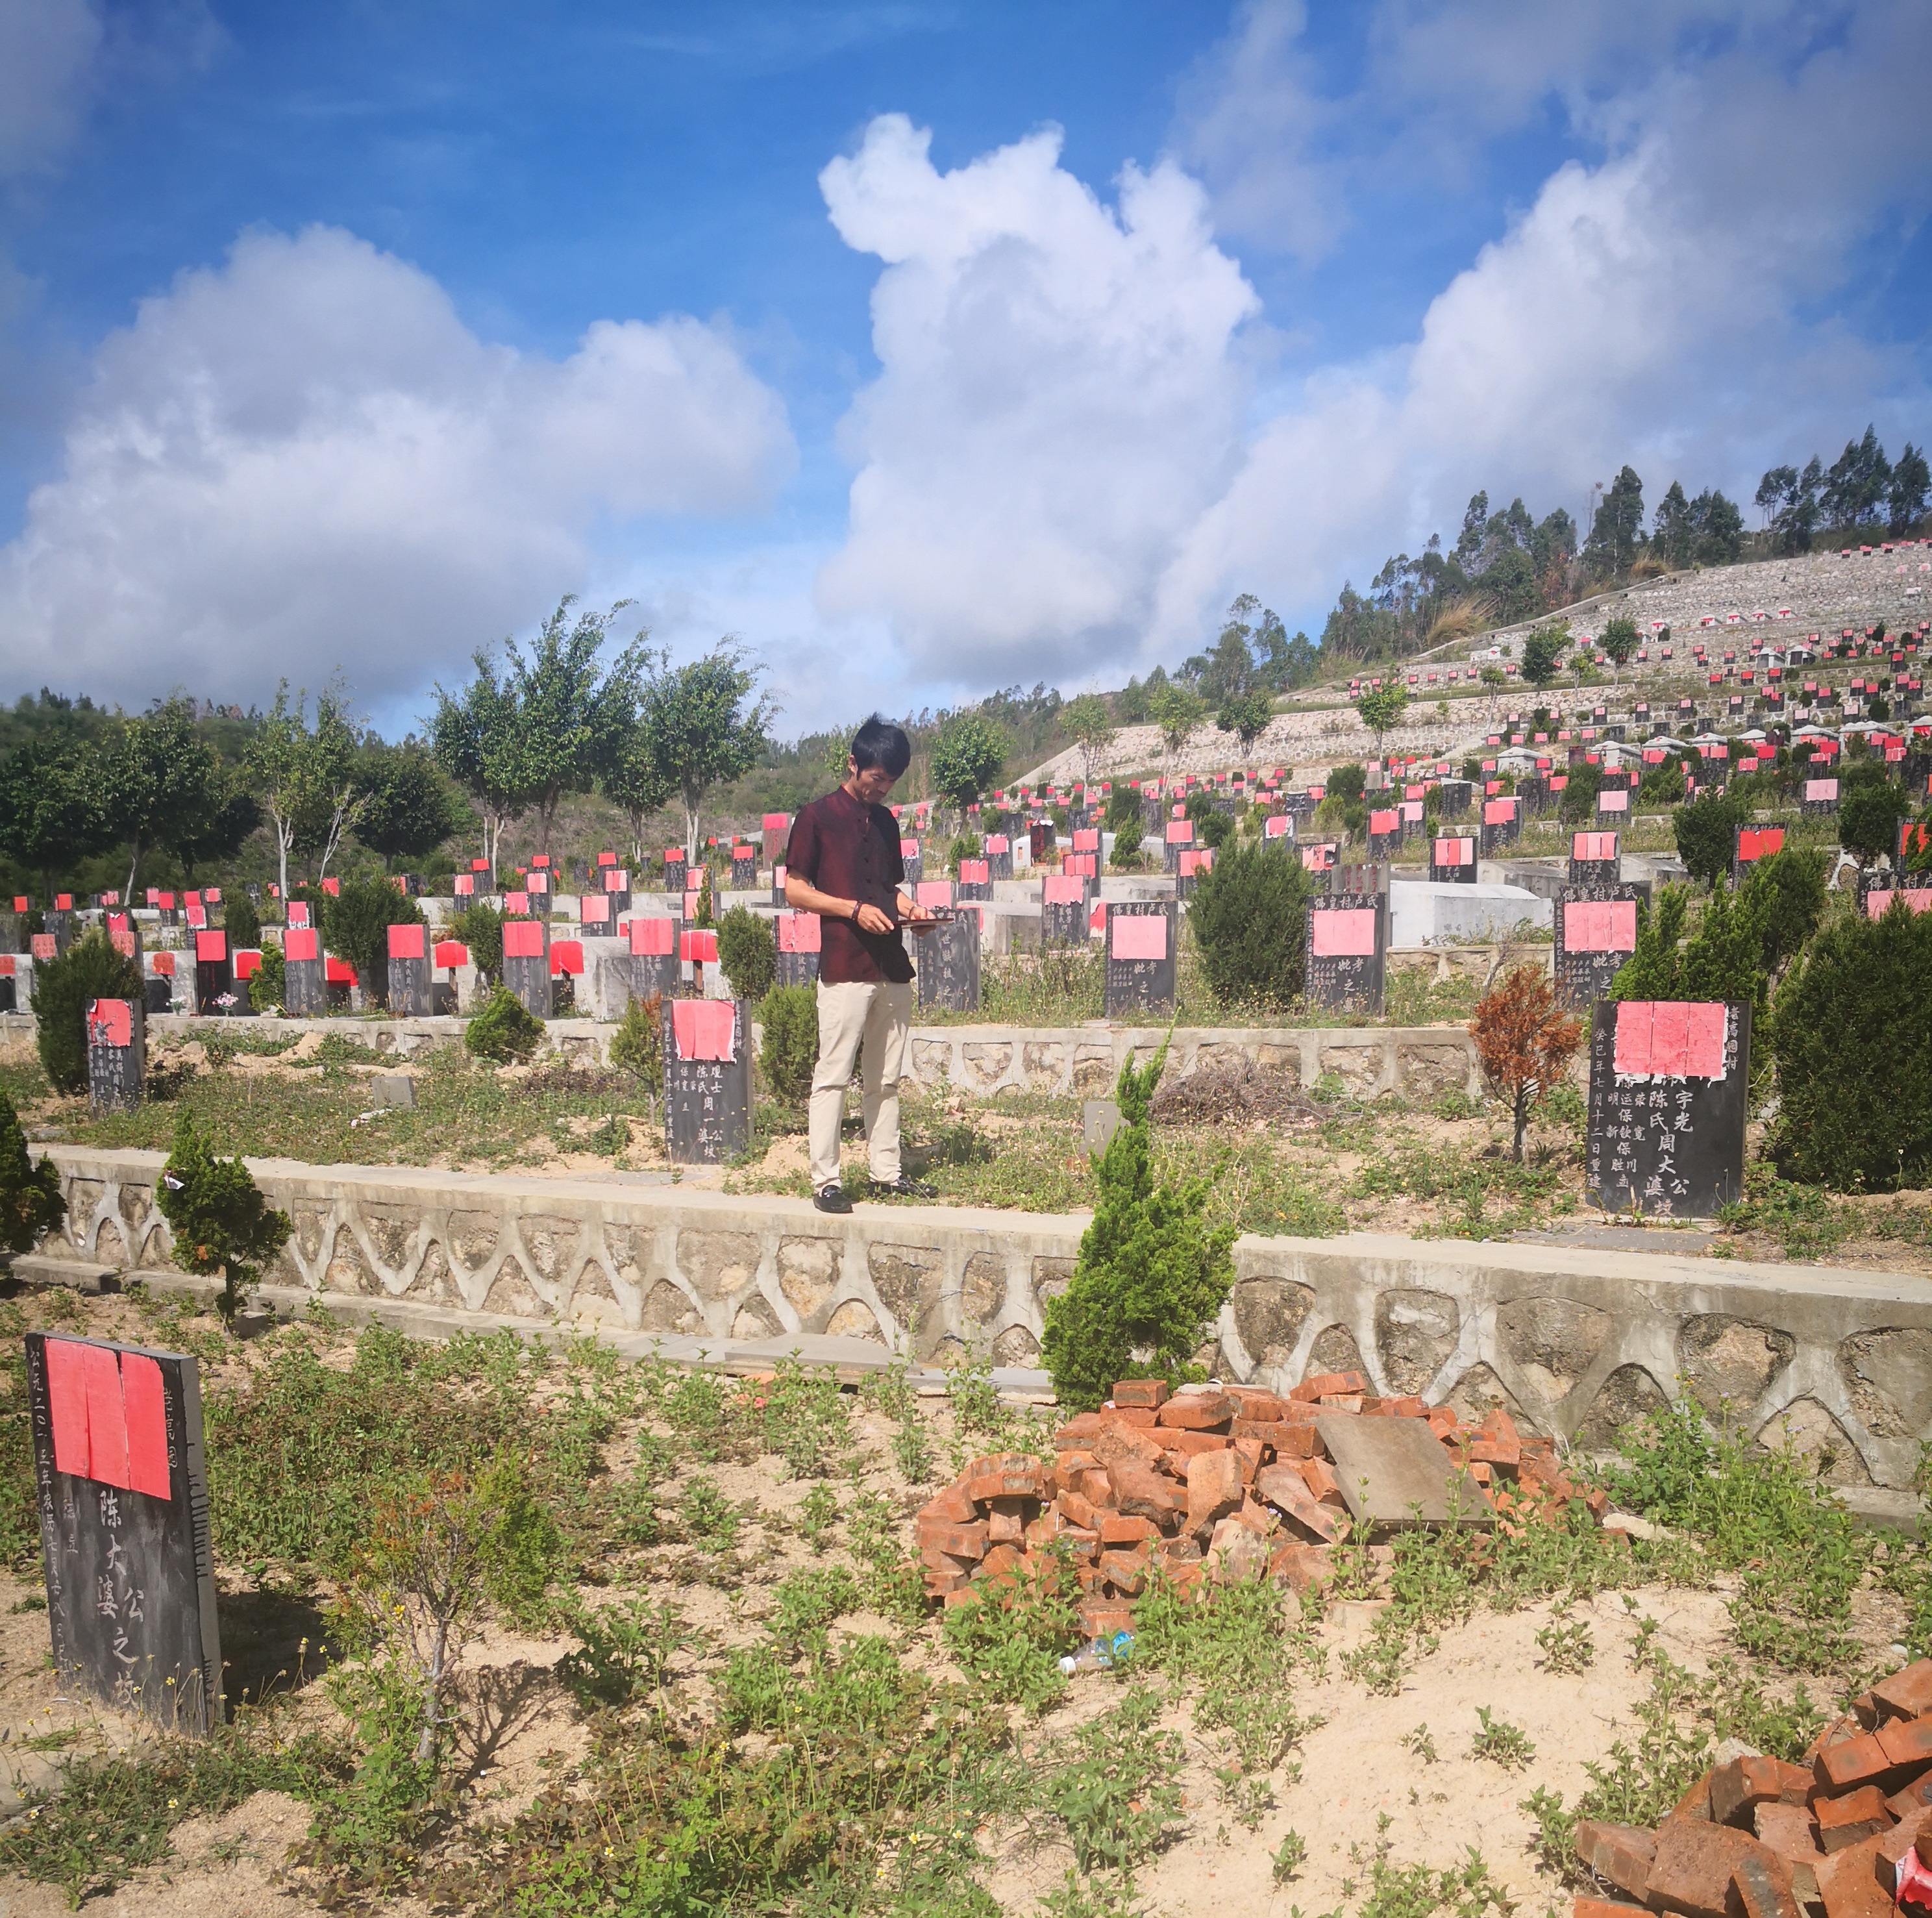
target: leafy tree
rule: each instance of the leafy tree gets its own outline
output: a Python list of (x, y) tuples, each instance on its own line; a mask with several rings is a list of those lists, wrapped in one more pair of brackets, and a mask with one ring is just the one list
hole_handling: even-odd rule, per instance
[(296, 1227), (286, 1213), (274, 1210), (240, 1159), (217, 1159), (195, 1124), (194, 1115), (184, 1108), (175, 1121), (175, 1143), (154, 1187), (154, 1201), (173, 1235), (174, 1262), (207, 1279), (221, 1274), (221, 1295), (215, 1302), (230, 1324), (264, 1267), (287, 1243)]
[(976, 711), (964, 711), (951, 716), (941, 727), (931, 747), (928, 767), (933, 789), (962, 812), (995, 785), (1003, 772), (1008, 748), (1006, 736), (998, 725)]
[(1814, 934), (1824, 913), (1827, 890), (1827, 857), (1822, 849), (1787, 846), (1769, 859), (1757, 862), (1748, 872), (1743, 890), (1763, 929), (1762, 970), (1774, 977), (1802, 950)]
[(79, 860), (111, 845), (113, 836), (98, 749), (77, 738), (50, 732), (16, 747), (0, 769), (0, 848), (40, 878), (46, 903), (52, 902), (57, 874), (72, 870)]
[(238, 770), (224, 766), (217, 776), (208, 810), (182, 813), (162, 844), (176, 857), (188, 884), (193, 884), (196, 871), (205, 865), (232, 860), (261, 823), (261, 809)]
[(1802, 471), (1788, 465), (1771, 469), (1763, 476), (1754, 499), (1772, 533), (1774, 551), (1780, 556), (1791, 556), (1809, 551), (1821, 515), (1820, 496), (1824, 479), (1821, 462), (1814, 456)]
[(760, 671), (736, 647), (722, 642), (708, 654), (680, 666), (674, 666), (668, 649), (656, 655), (628, 654), (620, 668), (639, 674), (639, 719), (645, 737), (641, 749), (678, 797), (685, 812), (686, 857), (694, 863), (698, 856), (702, 804), (713, 787), (738, 779), (755, 766), (770, 749), (768, 728), (776, 709), (767, 695), (755, 695)]
[(1223, 1004), (1284, 1007), (1304, 989), (1305, 911), (1310, 881), (1297, 853), (1280, 845), (1253, 841), (1219, 850), (1212, 868), (1200, 876), (1187, 912), (1209, 988)]
[(1540, 690), (1553, 683), (1559, 668), (1563, 651), (1570, 641), (1567, 626), (1559, 623), (1534, 628), (1525, 638), (1522, 648), (1522, 676), (1526, 683)]
[(1822, 506), (1828, 524), (1854, 528), (1876, 522), (1882, 517), (1891, 488), (1893, 472), (1870, 424), (1860, 441), (1848, 441), (1841, 455), (1826, 474)]
[(505, 641), (508, 695), (514, 703), (514, 722), (496, 745), (507, 783), (537, 810), (540, 851), (549, 853), (556, 809), (564, 796), (589, 790), (607, 722), (602, 708), (602, 686), (598, 656), (606, 641), (610, 623), (629, 602), (620, 600), (604, 613), (586, 611), (568, 620), (575, 596), (566, 595), (543, 623), (527, 656), (514, 640)]
[(1735, 831), (1750, 821), (1750, 807), (1741, 796), (1730, 793), (1710, 793), (1672, 810), (1673, 835), (1678, 854), (1690, 877), (1707, 881), (1713, 888), (1730, 872), (1735, 852)]
[(321, 927), (326, 947), (354, 967), (365, 997), (374, 1004), (386, 1007), (388, 1002), (388, 928), (393, 924), (422, 924), (426, 922), (420, 905), (385, 878), (373, 876), (345, 881), (335, 896), (323, 895), (321, 902)]
[(1559, 809), (1559, 818), (1564, 824), (1583, 827), (1594, 820), (1598, 796), (1601, 788), (1603, 774), (1601, 767), (1586, 763), (1571, 767), (1568, 773)]
[(1117, 697), (1116, 707), (1123, 724), (1138, 725), (1149, 722), (1148, 692), (1136, 677), (1130, 677), (1126, 686)]
[(1606, 623), (1598, 642), (1604, 653), (1612, 660), (1614, 668), (1618, 670), (1630, 660), (1636, 647), (1639, 635), (1635, 623), (1627, 617), (1619, 617)]
[(1932, 1166), (1932, 997), (1924, 989), (1932, 971), (1932, 914), (1913, 915), (1900, 899), (1878, 921), (1846, 914), (1820, 932), (1800, 968), (1792, 971), (1779, 993), (1768, 1026), (1779, 1093), (1778, 1115), (1767, 1148), (1785, 1177), (1847, 1190), (1888, 1190), (1924, 1184)]
[(1907, 443), (1892, 468), (1888, 491), (1888, 530), (1894, 538), (1910, 535), (1925, 517), (1928, 495), (1932, 495), (1932, 473), (1922, 451)]
[(430, 752), (412, 738), (392, 746), (373, 740), (364, 747), (354, 772), (359, 804), (354, 833), (359, 840), (387, 863), (425, 859), (458, 829), (458, 821), (448, 782)]
[(1642, 481), (1627, 464), (1611, 485), (1598, 509), (1582, 557), (1592, 572), (1599, 577), (1615, 577), (1627, 572), (1634, 563), (1641, 538), (1644, 512)]
[(1167, 684), (1150, 696), (1149, 715), (1160, 731), (1170, 770), (1174, 757), (1184, 749), (1192, 734), (1205, 716), (1206, 704), (1192, 689), (1177, 684)]
[(1378, 758), (1386, 733), (1400, 724), (1410, 703), (1406, 689), (1391, 684), (1365, 692), (1357, 702), (1356, 710), (1362, 724), (1374, 734)]
[(148, 713), (122, 722), (104, 740), (98, 763), (106, 818), (113, 832), (131, 842), (124, 897), (136, 899), (142, 851), (188, 839), (219, 810), (227, 797), (218, 752), (199, 735), (192, 703), (178, 696), (158, 704)]
[(496, 886), (501, 837), (505, 825), (523, 815), (533, 796), (520, 782), (526, 769), (517, 751), (518, 708), (514, 689), (508, 675), (500, 680), (489, 651), (481, 648), (472, 656), (475, 676), (458, 695), (435, 687), (436, 709), (430, 728), (431, 751), (439, 766), (468, 797), (483, 821), (484, 846), (493, 890)]
[(1696, 531), (1695, 557), (1701, 565), (1714, 566), (1732, 563), (1738, 559), (1742, 546), (1743, 519), (1737, 506), (1718, 490), (1708, 489), (1692, 502), (1692, 514)]
[(231, 949), (259, 949), (262, 944), (260, 917), (254, 902), (245, 890), (236, 887), (229, 890), (222, 904), (221, 920)]
[(502, 926), (505, 914), (485, 900), (478, 900), (454, 914), (448, 924), (449, 935), (465, 946), (471, 963), (484, 985), (493, 984), (501, 979), (502, 968)]
[(1526, 1130), (1531, 1109), (1546, 1100), (1582, 1041), (1583, 1029), (1581, 1019), (1565, 1015), (1558, 1008), (1553, 983), (1538, 966), (1525, 965), (1514, 968), (1479, 1001), (1468, 1027), (1486, 1078), (1510, 1106), (1514, 1127), (1513, 1157), (1522, 1162)]
[(762, 1000), (771, 988), (776, 972), (776, 944), (772, 923), (741, 905), (731, 907), (722, 916), (718, 928), (718, 961), (736, 997), (753, 1003)]
[(288, 855), (299, 844), (322, 848), (317, 877), (324, 876), (343, 832), (354, 824), (361, 807), (356, 782), (356, 728), (347, 710), (345, 689), (333, 681), (316, 696), (314, 727), (307, 722), (307, 689), (298, 689), (291, 705), (285, 680), (279, 685), (273, 707), (249, 740), (244, 765), (274, 830), (281, 897), (289, 896)]
[(1132, 1376), (1186, 1376), (1195, 1350), (1207, 1339), (1232, 1282), (1233, 1226), (1207, 1227), (1202, 1219), (1210, 1182), (1202, 1178), (1156, 1185), (1153, 1173), (1149, 1107), (1167, 1056), (1166, 1043), (1145, 1068), (1125, 1064), (1115, 1087), (1122, 1121), (1095, 1166), (1097, 1202), (1078, 1249), (1075, 1273), (1065, 1294), (1047, 1301), (1043, 1352), (1060, 1403), (1078, 1410), (1090, 1409), (1108, 1396), (1114, 1381)]
[(1265, 691), (1252, 689), (1224, 700), (1216, 719), (1217, 730), (1238, 736), (1244, 756), (1251, 752), (1256, 741), (1271, 723), (1274, 714), (1272, 698)]
[(1901, 785), (1883, 774), (1881, 761), (1848, 767), (1843, 777), (1838, 824), (1840, 844), (1866, 866), (1894, 852), (1898, 843), (1898, 822), (1910, 816), (1912, 806)]
[(58, 1166), (44, 1155), (37, 1163), (29, 1162), (26, 1137), (11, 1102), (0, 1091), (0, 1250), (11, 1254), (28, 1253), (45, 1234), (60, 1225), (67, 1211)]
[(86, 1092), (88, 1085), (86, 1018), (87, 1003), (94, 999), (122, 999), (140, 1004), (144, 992), (140, 968), (112, 946), (105, 932), (96, 928), (73, 944), (57, 959), (34, 965), (30, 1004), (37, 1021), (37, 1047), (43, 1068), (56, 1092), (72, 1094)]
[(1106, 700), (1095, 692), (1078, 694), (1061, 709), (1060, 717), (1062, 729), (1081, 749), (1083, 783), (1090, 783), (1093, 778), (1094, 759), (1112, 744), (1118, 731)]

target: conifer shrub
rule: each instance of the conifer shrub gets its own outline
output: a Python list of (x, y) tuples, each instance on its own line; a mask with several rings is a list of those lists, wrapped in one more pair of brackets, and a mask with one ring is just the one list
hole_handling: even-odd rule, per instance
[(1586, 763), (1570, 769), (1558, 811), (1562, 822), (1573, 826), (1585, 826), (1594, 820), (1598, 797), (1602, 785), (1602, 768)]
[(1730, 871), (1734, 854), (1736, 828), (1749, 824), (1749, 810), (1744, 800), (1735, 794), (1713, 793), (1675, 809), (1672, 814), (1673, 834), (1678, 853), (1691, 878), (1703, 880), (1713, 887)]
[(258, 1013), (283, 1008), (286, 986), (286, 963), (281, 947), (272, 944), (262, 947), (260, 965), (246, 983), (250, 1004)]
[(1187, 911), (1208, 986), (1222, 1003), (1284, 1006), (1302, 992), (1304, 978), (1304, 911), (1310, 879), (1294, 849), (1283, 842), (1232, 843), (1218, 853), (1213, 869), (1200, 875)]
[(0, 1250), (16, 1254), (30, 1251), (42, 1237), (61, 1223), (67, 1211), (57, 1166), (45, 1155), (36, 1163), (29, 1161), (26, 1136), (10, 1101), (0, 1091)]
[(633, 998), (627, 1004), (610, 1041), (609, 1058), (613, 1067), (631, 1072), (653, 1094), (661, 1093), (664, 1081), (662, 1032), (662, 996), (655, 992), (644, 998)]
[(262, 947), (261, 923), (259, 911), (246, 890), (237, 887), (223, 903), (223, 925), (230, 949), (254, 949)]
[(1910, 815), (1911, 805), (1901, 784), (1888, 776), (1885, 761), (1867, 759), (1848, 763), (1841, 777), (1841, 794), (1838, 824), (1840, 844), (1866, 866), (1895, 851), (1898, 821)]
[(1108, 863), (1114, 869), (1124, 872), (1138, 871), (1143, 863), (1142, 830), (1137, 816), (1127, 821), (1116, 832)]
[(505, 986), (496, 985), (486, 1004), (470, 1019), (465, 1030), (465, 1049), (473, 1056), (499, 1063), (526, 1058), (533, 1053), (544, 1037), (544, 1025)]
[(1913, 915), (1901, 899), (1876, 921), (1849, 915), (1836, 920), (1819, 934), (1780, 991), (1768, 1024), (1780, 1105), (1768, 1150), (1784, 1178), (1843, 1190), (1888, 1190), (1924, 1186), (1932, 1170), (1932, 914)]
[(1082, 1238), (1074, 1275), (1064, 1293), (1046, 1301), (1044, 1354), (1060, 1404), (1078, 1412), (1102, 1403), (1118, 1379), (1154, 1374), (1171, 1380), (1195, 1375), (1191, 1357), (1208, 1338), (1232, 1283), (1233, 1226), (1208, 1227), (1202, 1218), (1210, 1182), (1203, 1178), (1156, 1184), (1151, 1166), (1150, 1101), (1164, 1068), (1166, 1043), (1145, 1068), (1124, 1065), (1115, 1088), (1122, 1121), (1096, 1164), (1096, 1201), (1092, 1220)]
[(770, 989), (776, 973), (776, 946), (775, 932), (771, 922), (741, 905), (732, 906), (724, 914), (718, 929), (718, 962), (736, 997), (753, 1003), (762, 999)]
[(224, 1287), (217, 1304), (224, 1317), (231, 1321), (265, 1265), (274, 1259), (292, 1233), (289, 1215), (268, 1205), (241, 1158), (216, 1159), (188, 1111), (178, 1114), (172, 1149), (155, 1188), (156, 1204), (171, 1227), (176, 1265), (200, 1276), (222, 1275)]
[(37, 1020), (37, 1046), (43, 1067), (56, 1091), (68, 1094), (85, 1093), (88, 1084), (86, 1023), (86, 1006), (92, 999), (121, 999), (142, 1004), (145, 990), (140, 965), (115, 948), (104, 931), (95, 929), (70, 945), (64, 955), (34, 965), (30, 1004)]
[(1764, 900), (1748, 887), (1736, 893), (1722, 888), (1710, 896), (1693, 932), (1684, 936), (1691, 897), (1684, 887), (1665, 886), (1653, 903), (1638, 900), (1636, 948), (1614, 977), (1608, 996), (1616, 1000), (1750, 1001), (1760, 1016), (1766, 1005)]
[(818, 1058), (818, 1040), (816, 992), (811, 986), (777, 986), (766, 994), (759, 1010), (762, 1034), (758, 1063), (766, 1086), (773, 1097), (792, 1104), (802, 1103), (808, 1095)]
[(478, 900), (454, 914), (448, 925), (449, 936), (464, 944), (482, 983), (494, 986), (502, 975), (502, 913), (486, 901)]
[(346, 880), (336, 896), (323, 896), (321, 914), (322, 928), (326, 948), (352, 966), (368, 1003), (388, 1007), (388, 928), (393, 924), (425, 924), (422, 907), (385, 878), (370, 877)]

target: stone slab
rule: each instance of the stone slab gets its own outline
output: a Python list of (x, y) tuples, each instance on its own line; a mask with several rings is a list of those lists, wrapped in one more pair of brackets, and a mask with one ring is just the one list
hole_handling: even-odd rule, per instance
[(38, 1253), (16, 1254), (10, 1262), (10, 1275), (16, 1280), (40, 1285), (60, 1286), (89, 1295), (114, 1292), (121, 1290), (121, 1272), (113, 1265), (53, 1256)]
[(1316, 1429), (1333, 1461), (1340, 1490), (1353, 1518), (1384, 1528), (1457, 1524), (1466, 1526), (1486, 1526), (1493, 1515), (1490, 1501), (1480, 1487), (1455, 1469), (1446, 1449), (1420, 1418), (1333, 1415), (1316, 1419)]

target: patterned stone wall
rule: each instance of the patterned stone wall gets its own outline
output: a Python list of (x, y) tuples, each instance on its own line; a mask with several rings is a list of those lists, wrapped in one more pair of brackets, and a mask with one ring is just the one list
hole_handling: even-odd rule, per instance
[[(1244, 1238), (1235, 1247), (1237, 1280), (1220, 1320), (1216, 1361), (1225, 1376), (1284, 1386), (1314, 1371), (1360, 1367), (1380, 1392), (1420, 1392), (1474, 1413), (1499, 1403), (1528, 1427), (1600, 1448), (1627, 1420), (1683, 1392), (1774, 1445), (1787, 1434), (1834, 1484), (1909, 1487), (1932, 1426), (1932, 1288), (1909, 1276), (1520, 1244), (1467, 1245), (1357, 1235), (1330, 1241)], [(1014, 1367), (1037, 1363), (1044, 1301), (1070, 1277), (1084, 1220), (933, 1208), (872, 1208), (835, 1220), (800, 1201), (564, 1181), (255, 1161), (256, 1177), (297, 1228), (272, 1281), (319, 1294), (385, 1298), (454, 1310), (617, 1329), (749, 1340), (811, 1332), (855, 1337), (940, 1364), (970, 1348)], [(44, 1250), (140, 1271), (169, 1265), (170, 1236), (152, 1201), (161, 1155), (52, 1147), (70, 1205), (67, 1236)]]

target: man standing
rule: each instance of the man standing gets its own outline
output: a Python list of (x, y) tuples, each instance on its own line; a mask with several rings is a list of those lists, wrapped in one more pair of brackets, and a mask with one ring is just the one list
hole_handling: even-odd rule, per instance
[(910, 744), (904, 731), (875, 714), (860, 727), (850, 744), (846, 780), (831, 793), (801, 808), (794, 823), (787, 853), (786, 902), (824, 919), (817, 992), (819, 1046), (809, 1103), (810, 1175), (817, 1209), (832, 1214), (851, 1211), (842, 1183), (839, 1146), (845, 1087), (862, 1049), (862, 1108), (870, 1175), (874, 1193), (931, 1198), (935, 1188), (904, 1175), (899, 1160), (899, 1085), (905, 1067), (914, 974), (899, 929), (906, 923), (922, 932), (934, 917), (904, 893), (898, 824), (883, 802), (910, 761)]

